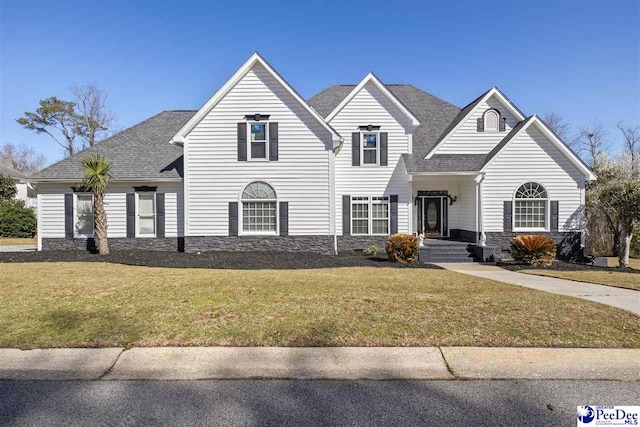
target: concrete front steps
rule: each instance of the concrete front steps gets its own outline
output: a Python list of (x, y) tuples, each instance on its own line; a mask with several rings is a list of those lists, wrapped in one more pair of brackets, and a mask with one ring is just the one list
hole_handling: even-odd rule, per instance
[(441, 263), (458, 263), (478, 262), (482, 261), (475, 256), (475, 244), (465, 242), (446, 240), (440, 240), (428, 239), (424, 241), (424, 246), (419, 249), (419, 261), (426, 264)]

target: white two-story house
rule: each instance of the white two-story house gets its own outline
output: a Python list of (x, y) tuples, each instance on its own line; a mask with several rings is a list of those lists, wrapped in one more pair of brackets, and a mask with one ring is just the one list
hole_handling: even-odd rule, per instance
[(519, 233), (544, 233), (559, 241), (577, 238), (584, 227), (585, 183), (595, 177), (591, 171), (537, 115), (526, 116), (495, 86), (461, 109), (410, 85), (385, 85), (371, 72), (357, 85), (334, 85), (305, 101), (258, 53), (254, 53), (198, 111), (166, 110), (38, 173), (31, 179), (38, 189), (38, 236), (40, 249), (85, 249), (93, 246), (92, 195), (81, 191), (81, 159), (92, 152), (108, 156), (113, 162), (113, 181), (105, 200), (111, 248), (199, 251), (307, 251), (331, 253), (364, 248), (372, 244), (384, 245), (387, 236), (394, 233), (422, 234), (430, 238), (446, 238), (506, 249), (512, 237)]

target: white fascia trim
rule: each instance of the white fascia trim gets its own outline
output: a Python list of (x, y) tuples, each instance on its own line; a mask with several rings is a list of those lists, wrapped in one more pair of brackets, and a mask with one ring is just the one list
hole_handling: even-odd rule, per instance
[[(128, 178), (124, 179), (113, 179), (109, 182), (114, 183), (123, 183), (132, 182), (136, 183), (141, 182), (153, 183), (158, 182), (182, 182), (184, 178)], [(82, 178), (75, 179), (67, 178), (49, 178), (47, 179), (33, 179), (29, 182), (36, 183), (75, 183), (82, 182)]]
[(411, 176), (477, 176), (479, 173), (479, 171), (472, 171), (470, 172), (409, 172), (408, 174)]
[(426, 155), (425, 159), (430, 159), (447, 140), (466, 122), (468, 118), (476, 112), (478, 108), (486, 102), (490, 97), (495, 95), (519, 121), (526, 119), (522, 114), (504, 95), (495, 85), (491, 90), (488, 91), (485, 95), (471, 111), (445, 136), (441, 142), (437, 145)]
[(176, 134), (171, 140), (170, 143), (184, 144), (187, 136), (195, 127), (227, 94), (251, 69), (255, 64), (259, 64), (265, 68), (276, 80), (280, 84), (332, 135), (332, 140), (339, 145), (343, 140), (341, 136), (299, 95), (266, 61), (258, 52), (255, 52), (197, 112)]
[(388, 88), (371, 72), (366, 75), (354, 89), (350, 92), (348, 96), (344, 98), (332, 112), (327, 116), (326, 121), (329, 122), (354, 98), (367, 83), (371, 82), (408, 118), (411, 122), (413, 127), (416, 127), (420, 125), (420, 121), (413, 114), (394, 94), (390, 92)]
[(565, 143), (558, 138), (544, 123), (537, 115), (534, 115), (511, 139), (500, 151), (494, 155), (492, 159), (484, 166), (481, 172), (485, 172), (504, 149), (510, 145), (529, 127), (535, 123), (537, 127), (549, 141), (565, 155), (575, 167), (583, 173), (587, 180), (595, 180), (597, 177), (577, 156), (574, 152), (567, 147)]

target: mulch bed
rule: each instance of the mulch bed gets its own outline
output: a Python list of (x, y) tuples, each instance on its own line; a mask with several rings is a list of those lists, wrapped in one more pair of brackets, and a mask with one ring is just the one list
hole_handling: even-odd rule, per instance
[(413, 264), (400, 264), (389, 261), (385, 255), (372, 256), (360, 251), (353, 251), (342, 253), (338, 256), (334, 256), (303, 252), (294, 253), (274, 252), (205, 252), (200, 254), (163, 251), (117, 251), (112, 250), (108, 256), (103, 257), (84, 251), (52, 251), (30, 252), (0, 253), (0, 263), (59, 262), (103, 262), (138, 266), (180, 268), (241, 269), (306, 269), (348, 267), (383, 267), (406, 268), (440, 268), (435, 266), (418, 262)]
[(550, 267), (533, 267), (529, 265), (519, 264), (514, 261), (505, 261), (496, 263), (497, 265), (510, 271), (529, 270), (537, 270), (535, 269), (544, 270), (567, 271), (597, 271), (620, 272), (640, 274), (640, 270), (630, 268), (616, 267), (601, 267), (585, 264), (564, 262), (556, 260)]

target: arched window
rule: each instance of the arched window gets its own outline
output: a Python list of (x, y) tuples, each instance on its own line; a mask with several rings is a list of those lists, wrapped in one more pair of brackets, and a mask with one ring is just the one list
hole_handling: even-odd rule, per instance
[(499, 113), (495, 110), (487, 110), (484, 115), (484, 131), (499, 131), (499, 119), (500, 121)]
[(514, 230), (546, 230), (547, 226), (547, 211), (548, 195), (546, 189), (540, 184), (533, 182), (529, 182), (520, 186), (515, 193), (514, 214)]
[(277, 231), (277, 196), (275, 190), (267, 183), (260, 181), (255, 181), (246, 186), (241, 195), (242, 211), (242, 231), (248, 234), (275, 234)]

